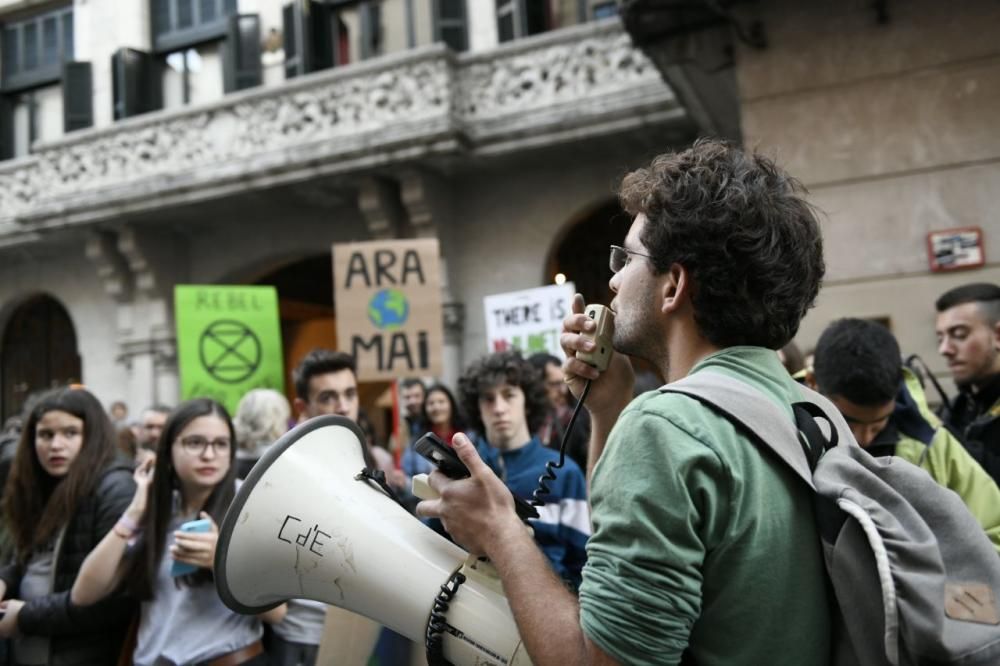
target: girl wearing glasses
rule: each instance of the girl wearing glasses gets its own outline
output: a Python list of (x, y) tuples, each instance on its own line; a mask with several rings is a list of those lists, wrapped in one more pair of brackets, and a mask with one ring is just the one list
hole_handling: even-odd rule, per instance
[[(278, 622), (285, 612), (284, 604), (257, 617), (236, 614), (225, 607), (214, 588), (213, 569), (218, 527), (236, 491), (234, 429), (228, 414), (220, 404), (208, 399), (195, 399), (178, 406), (167, 419), (154, 460), (146, 461), (135, 470), (136, 491), (131, 503), (117, 524), (85, 562), (71, 595), (76, 603), (89, 603), (111, 592), (121, 579), (142, 602), (132, 663), (139, 666), (167, 663), (267, 664), (260, 640), (262, 633), (261, 621)], [(210, 522), (207, 532), (181, 532), (182, 524), (200, 518)]]
[(117, 661), (136, 604), (119, 593), (85, 609), (70, 602), (70, 590), (86, 556), (99, 543), (96, 537), (110, 530), (129, 503), (135, 489), (130, 462), (116, 456), (114, 429), (100, 402), (83, 388), (63, 388), (45, 394), (31, 411), (21, 435), (3, 497), (3, 514), (14, 557), (13, 563), (0, 569), (0, 597), (10, 597), (1, 604), (0, 636), (13, 639), (13, 663), (21, 665), (48, 664), (105, 664)]

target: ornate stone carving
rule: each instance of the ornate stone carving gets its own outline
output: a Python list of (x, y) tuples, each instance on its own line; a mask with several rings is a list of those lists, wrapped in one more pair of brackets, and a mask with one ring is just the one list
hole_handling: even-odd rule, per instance
[(261, 182), (285, 172), (332, 164), (345, 172), (395, 160), (408, 161), (440, 144), (477, 149), (501, 138), (543, 136), (559, 123), (587, 127), (605, 113), (609, 118), (634, 117), (653, 103), (667, 109), (674, 98), (651, 63), (632, 45), (616, 20), (566, 29), (482, 53), (456, 56), (439, 44), (289, 81), (283, 85), (230, 95), (213, 104), (140, 116), (108, 127), (76, 133), (42, 146), (28, 158), (0, 164), (0, 237), (6, 222), (28, 223), (55, 220), (62, 224), (120, 216), (123, 202), (133, 210), (163, 206), (158, 197), (171, 196), (175, 202), (193, 192), (251, 179)]
[(461, 69), (460, 80), (463, 94), (458, 100), (458, 114), (467, 123), (483, 118), (487, 118), (539, 109), (565, 103), (577, 103), (599, 95), (611, 94), (653, 82), (662, 85), (659, 73), (649, 60), (632, 46), (630, 39), (624, 32), (607, 30), (575, 40), (559, 42), (486, 59), (478, 58)]

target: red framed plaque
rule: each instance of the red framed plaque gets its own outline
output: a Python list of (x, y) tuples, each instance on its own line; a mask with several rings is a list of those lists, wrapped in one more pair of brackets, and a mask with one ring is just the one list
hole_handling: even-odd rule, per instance
[(930, 271), (937, 272), (967, 269), (982, 266), (985, 262), (985, 258), (982, 229), (978, 227), (964, 227), (928, 232), (927, 237), (927, 248)]

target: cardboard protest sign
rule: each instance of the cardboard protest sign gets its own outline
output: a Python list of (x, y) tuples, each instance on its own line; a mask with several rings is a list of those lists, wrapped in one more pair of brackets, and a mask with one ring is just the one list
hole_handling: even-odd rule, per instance
[(333, 245), (334, 287), (338, 344), (341, 350), (353, 355), (357, 361), (358, 377), (360, 381), (379, 381), (410, 377), (441, 375), (442, 369), (443, 337), (438, 240), (434, 239), (399, 239), (393, 240)]
[(182, 399), (209, 397), (221, 403), (233, 414), (242, 396), (252, 388), (268, 388), (284, 392), (283, 356), (277, 294), (273, 286), (177, 285), (174, 292), (178, 355)]
[(565, 357), (559, 344), (559, 335), (562, 329), (562, 320), (570, 311), (575, 288), (572, 283), (561, 284), (488, 296), (484, 298), (488, 352), (495, 352), (513, 348), (520, 350), (526, 356), (539, 352), (547, 352), (561, 359)]

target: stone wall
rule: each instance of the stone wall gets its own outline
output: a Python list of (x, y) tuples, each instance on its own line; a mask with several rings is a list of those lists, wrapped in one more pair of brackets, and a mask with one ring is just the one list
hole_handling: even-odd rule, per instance
[[(918, 352), (938, 373), (946, 371), (935, 349), (933, 300), (952, 286), (971, 281), (1000, 281), (1000, 222), (996, 213), (1000, 195), (1000, 4), (979, 0), (955, 4), (923, 0), (888, 4), (888, 22), (880, 23), (871, 4), (826, 1), (813, 3), (773, 0), (759, 5), (769, 45), (761, 51), (740, 47), (737, 62), (744, 143), (774, 156), (810, 189), (812, 201), (822, 210), (828, 274), (817, 308), (806, 318), (797, 341), (809, 348), (829, 321), (842, 316), (889, 317), (905, 352)], [(958, 273), (932, 275), (927, 265), (926, 232), (960, 226), (980, 226), (984, 231), (987, 267)]]

